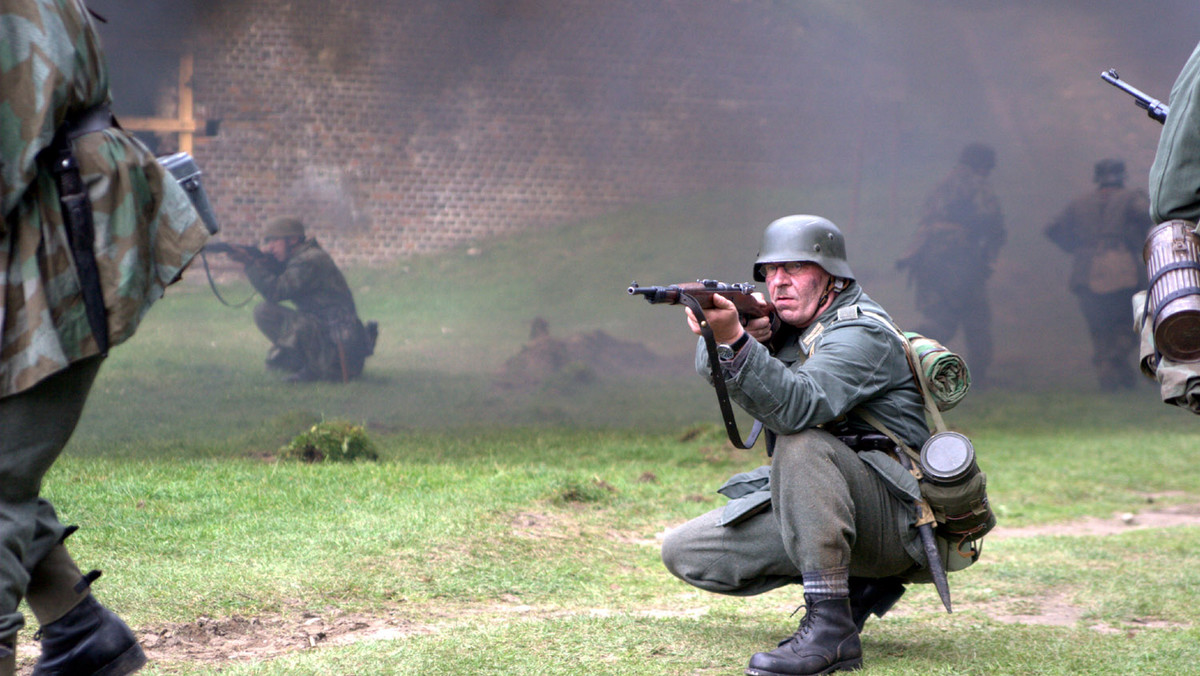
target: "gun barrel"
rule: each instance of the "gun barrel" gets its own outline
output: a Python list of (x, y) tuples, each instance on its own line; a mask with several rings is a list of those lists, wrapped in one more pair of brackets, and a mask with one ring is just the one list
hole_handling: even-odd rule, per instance
[(1140, 90), (1120, 79), (1119, 75), (1115, 69), (1111, 68), (1101, 73), (1101, 79), (1120, 89), (1133, 97), (1136, 105), (1146, 110), (1149, 117), (1163, 124), (1169, 112), (1169, 106), (1149, 96)]

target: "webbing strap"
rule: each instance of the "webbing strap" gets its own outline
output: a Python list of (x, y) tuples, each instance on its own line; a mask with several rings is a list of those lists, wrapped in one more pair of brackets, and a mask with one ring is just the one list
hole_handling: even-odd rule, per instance
[(754, 445), (763, 427), (761, 422), (756, 419), (748, 438), (742, 442), (724, 380), (723, 370), (717, 351), (716, 342), (699, 302), (689, 294), (680, 292), (679, 302), (691, 309), (700, 327), (702, 337), (707, 349), (714, 388), (716, 392), (727, 434), (732, 444), (738, 449), (749, 449)]
[(945, 423), (930, 393), (927, 379), (914, 352), (910, 342), (899, 329), (887, 318), (876, 313), (863, 310), (863, 314), (881, 322), (895, 333), (902, 343), (909, 365), (920, 391), (926, 411), (933, 420), (935, 432), (943, 432), (947, 430)]

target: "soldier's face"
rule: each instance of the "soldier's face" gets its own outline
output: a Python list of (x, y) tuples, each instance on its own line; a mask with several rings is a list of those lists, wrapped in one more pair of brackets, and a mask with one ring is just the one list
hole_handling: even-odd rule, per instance
[(787, 271), (792, 265), (783, 265), (771, 270), (769, 275), (764, 269), (768, 291), (771, 299), (781, 320), (796, 327), (805, 328), (816, 319), (820, 309), (819, 302), (830, 280), (830, 275), (816, 263), (805, 262), (792, 272)]
[(288, 252), (288, 240), (284, 238), (272, 238), (266, 240), (264, 243), (263, 251), (271, 255), (281, 262), (286, 260)]

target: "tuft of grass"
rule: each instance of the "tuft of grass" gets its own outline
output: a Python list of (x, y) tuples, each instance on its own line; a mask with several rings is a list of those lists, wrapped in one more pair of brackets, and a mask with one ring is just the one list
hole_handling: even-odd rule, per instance
[(378, 454), (374, 444), (361, 426), (343, 421), (328, 421), (315, 424), (309, 430), (298, 435), (290, 442), (279, 450), (279, 458), (287, 460), (300, 460), (306, 462), (352, 462), (356, 460), (378, 460)]

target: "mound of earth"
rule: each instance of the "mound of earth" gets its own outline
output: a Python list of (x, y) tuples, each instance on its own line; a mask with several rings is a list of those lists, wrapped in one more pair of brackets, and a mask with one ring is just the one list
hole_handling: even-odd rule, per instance
[(519, 353), (508, 359), (493, 383), (499, 389), (518, 392), (558, 386), (587, 384), (601, 379), (634, 376), (679, 375), (686, 373), (686, 365), (679, 364), (677, 359), (668, 359), (657, 355), (640, 343), (617, 339), (601, 330), (570, 335), (563, 338), (552, 337), (546, 320), (538, 318), (532, 322), (530, 338)]

